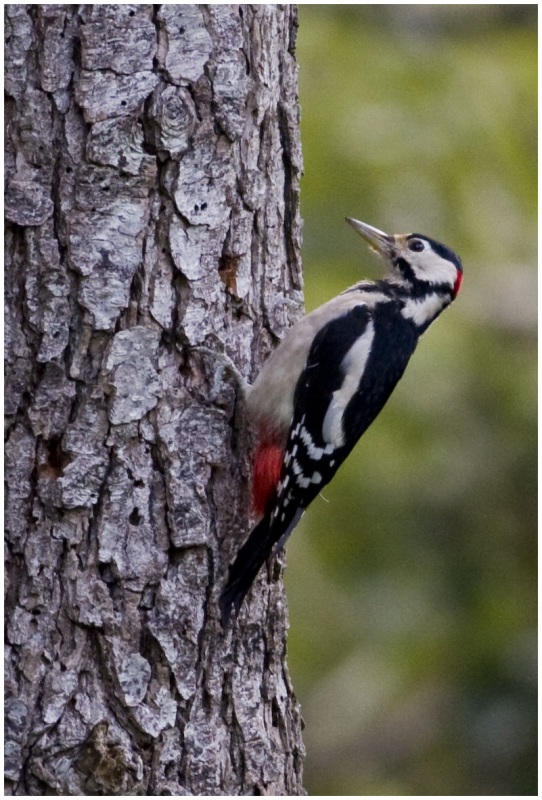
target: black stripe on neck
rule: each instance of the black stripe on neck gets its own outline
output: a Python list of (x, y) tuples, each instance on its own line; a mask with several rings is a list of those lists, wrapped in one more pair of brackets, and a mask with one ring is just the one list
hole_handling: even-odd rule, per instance
[(453, 288), (450, 284), (446, 283), (433, 284), (426, 281), (422, 281), (417, 278), (409, 263), (405, 259), (401, 257), (395, 260), (394, 264), (401, 273), (402, 277), (409, 282), (409, 285), (404, 287), (397, 287), (397, 294), (406, 295), (417, 298), (433, 293), (440, 294), (449, 294), (453, 297)]
[(394, 264), (400, 272), (403, 278), (409, 281), (414, 285), (418, 282), (414, 273), (409, 263), (404, 258), (400, 257), (394, 260)]

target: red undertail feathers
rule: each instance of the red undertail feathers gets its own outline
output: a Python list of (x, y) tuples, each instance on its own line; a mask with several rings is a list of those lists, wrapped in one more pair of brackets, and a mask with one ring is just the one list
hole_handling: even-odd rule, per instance
[(260, 442), (255, 452), (253, 466), (252, 500), (254, 512), (262, 516), (266, 511), (269, 503), (273, 496), (280, 479), (281, 470), (284, 452), (282, 448), (276, 444)]

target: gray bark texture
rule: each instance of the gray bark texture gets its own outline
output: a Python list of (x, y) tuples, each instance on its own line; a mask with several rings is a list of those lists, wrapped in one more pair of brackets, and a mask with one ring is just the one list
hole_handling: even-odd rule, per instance
[(237, 385), (212, 357), (190, 348), (200, 345), (228, 354), (247, 378), (253, 378), (262, 361), (302, 311), (298, 183), (301, 171), (295, 58), (296, 8), (291, 5), (33, 5), (6, 5), (6, 412), (7, 416), (6, 481), (7, 572), (6, 589), (6, 793), (13, 795), (173, 795), (303, 794), (301, 719), (285, 663), (287, 616), (278, 560), (263, 570), (236, 626), (222, 633), (216, 600), (228, 566), (250, 527), (248, 431)]

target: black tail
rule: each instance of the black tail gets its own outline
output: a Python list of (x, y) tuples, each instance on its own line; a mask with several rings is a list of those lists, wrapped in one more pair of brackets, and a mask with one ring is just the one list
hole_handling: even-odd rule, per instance
[(285, 517), (286, 528), (283, 522), (280, 526), (276, 524), (276, 518), (272, 522), (269, 511), (254, 528), (248, 538), (239, 551), (235, 560), (230, 568), (227, 582), (220, 596), (219, 602), (222, 626), (225, 630), (231, 616), (232, 608), (238, 613), (245, 597), (262, 566), (269, 556), (276, 553), (283, 545), (302, 515), (304, 510), (293, 508)]
[(237, 614), (248, 591), (262, 566), (270, 554), (274, 543), (269, 517), (265, 515), (252, 531), (244, 545), (240, 549), (229, 571), (228, 580), (220, 596), (219, 605), (220, 605), (222, 626), (225, 630), (234, 607), (236, 615)]

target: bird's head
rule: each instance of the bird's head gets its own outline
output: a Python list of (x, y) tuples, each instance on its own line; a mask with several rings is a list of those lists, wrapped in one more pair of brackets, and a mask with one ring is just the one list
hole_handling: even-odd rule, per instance
[(347, 221), (362, 238), (368, 243), (371, 248), (384, 258), (391, 269), (391, 278), (409, 286), (414, 293), (418, 291), (436, 291), (440, 293), (449, 293), (454, 300), (460, 289), (463, 272), (460, 259), (451, 249), (429, 237), (421, 234), (405, 234), (389, 235), (363, 222), (347, 217)]

